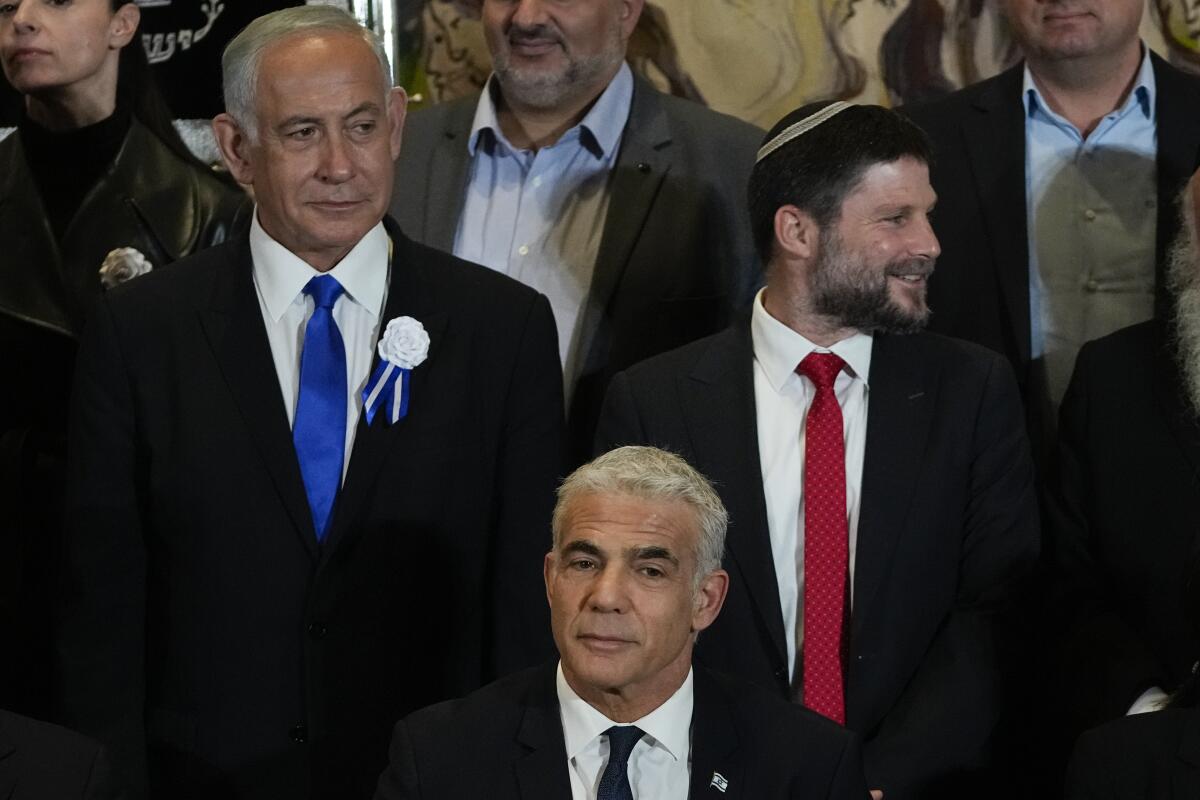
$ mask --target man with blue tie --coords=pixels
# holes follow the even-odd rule
[[[83,339],[72,415],[67,557],[68,589],[60,638],[63,706],[69,723],[103,741],[134,797],[368,797],[386,760],[388,733],[394,720],[411,709],[466,692],[549,652],[536,569],[562,463],[562,399],[554,326],[547,299],[505,277],[413,243],[385,217],[406,104],[377,39],[342,11],[314,5],[258,18],[228,46],[223,62],[227,112],[213,122],[233,177],[253,189],[257,207],[250,230],[232,242],[104,296]]]
[[[730,579],[721,566],[728,515],[713,486],[680,457],[652,447],[623,447],[603,455],[572,473],[560,487],[553,517],[553,548],[544,558],[544,579],[560,660],[504,678],[466,698],[429,707],[396,724],[389,767],[380,780],[375,800],[549,800],[801,800],[867,800],[857,736],[753,685],[692,666],[694,641],[720,614]]]

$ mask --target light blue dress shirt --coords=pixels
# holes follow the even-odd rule
[[[515,148],[500,129],[495,101],[498,88],[494,75],[481,95],[467,145],[471,158],[470,177],[454,244],[454,255],[501,271],[548,296],[556,321],[568,403],[582,356],[577,351],[582,310],[588,294],[608,208],[610,178],[628,119],[633,95],[633,76],[625,64],[579,123],[565,132],[555,144],[535,150]]]
[[[1032,357],[1044,358],[1051,399],[1056,407],[1066,387],[1079,347],[1090,340],[1153,316],[1157,212],[1155,79],[1148,49],[1143,47],[1143,59],[1129,96],[1120,108],[1105,116],[1086,139],[1075,126],[1049,107],[1026,66],[1023,95],[1026,107],[1026,188]]]

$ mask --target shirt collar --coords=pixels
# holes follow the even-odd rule
[[[272,321],[278,322],[288,308],[298,297],[311,278],[322,274],[271,237],[261,226],[256,209],[250,230],[250,244],[255,280]],[[348,298],[376,317],[381,314],[388,273],[389,239],[381,221],[365,234],[344,258],[327,273],[338,280]]]
[[[690,668],[687,676],[677,691],[662,704],[644,717],[631,723],[639,728],[678,761],[689,755],[691,726],[694,702],[693,674]],[[556,685],[567,755],[568,759],[574,759],[610,727],[620,724],[612,721],[577,695],[566,681],[560,661],[556,675]]]
[[[610,158],[618,146],[629,116],[634,86],[633,75],[627,63],[622,63],[617,73],[579,124],[566,132],[561,139],[566,140],[575,135],[601,160]],[[476,155],[481,134],[486,131],[510,151],[517,152],[501,131],[496,104],[496,95],[500,90],[494,72],[489,78],[480,96],[468,140],[468,152],[472,158]]]
[[[762,303],[766,289],[760,289],[754,300],[751,318],[751,329],[754,357],[762,368],[769,382],[777,392],[781,392],[786,382],[796,377],[795,370],[802,360],[812,351],[833,352],[845,361],[852,376],[868,383],[873,343],[873,335],[859,332],[826,348],[820,347],[769,314]]]
[[[1115,112],[1118,117],[1124,117],[1136,104],[1147,119],[1153,119],[1156,111],[1156,80],[1149,48],[1143,44],[1141,62],[1131,91],[1122,107]],[[1052,118],[1061,119],[1060,115],[1053,112],[1036,85],[1027,62],[1024,67],[1023,80],[1023,95],[1026,99],[1027,116],[1032,118],[1039,109]]]

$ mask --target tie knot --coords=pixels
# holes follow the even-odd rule
[[[637,743],[644,736],[644,732],[636,726],[611,726],[605,733],[609,740],[610,749],[609,762],[622,765],[627,764],[630,755]]]
[[[832,388],[838,375],[845,367],[845,363],[840,357],[833,353],[822,353],[814,351],[805,357],[797,368],[798,372],[811,380],[818,389]]]
[[[321,275],[313,278],[307,283],[303,290],[304,294],[313,297],[316,307],[331,309],[343,291],[341,284],[333,277],[329,275]]]

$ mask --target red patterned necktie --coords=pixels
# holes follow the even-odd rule
[[[848,558],[848,535],[843,420],[833,384],[846,363],[835,354],[812,352],[802,361],[796,371],[812,381],[816,390],[806,418],[803,486],[804,518],[803,700],[805,706],[841,724],[845,724],[843,674],[843,648],[845,643]]]

